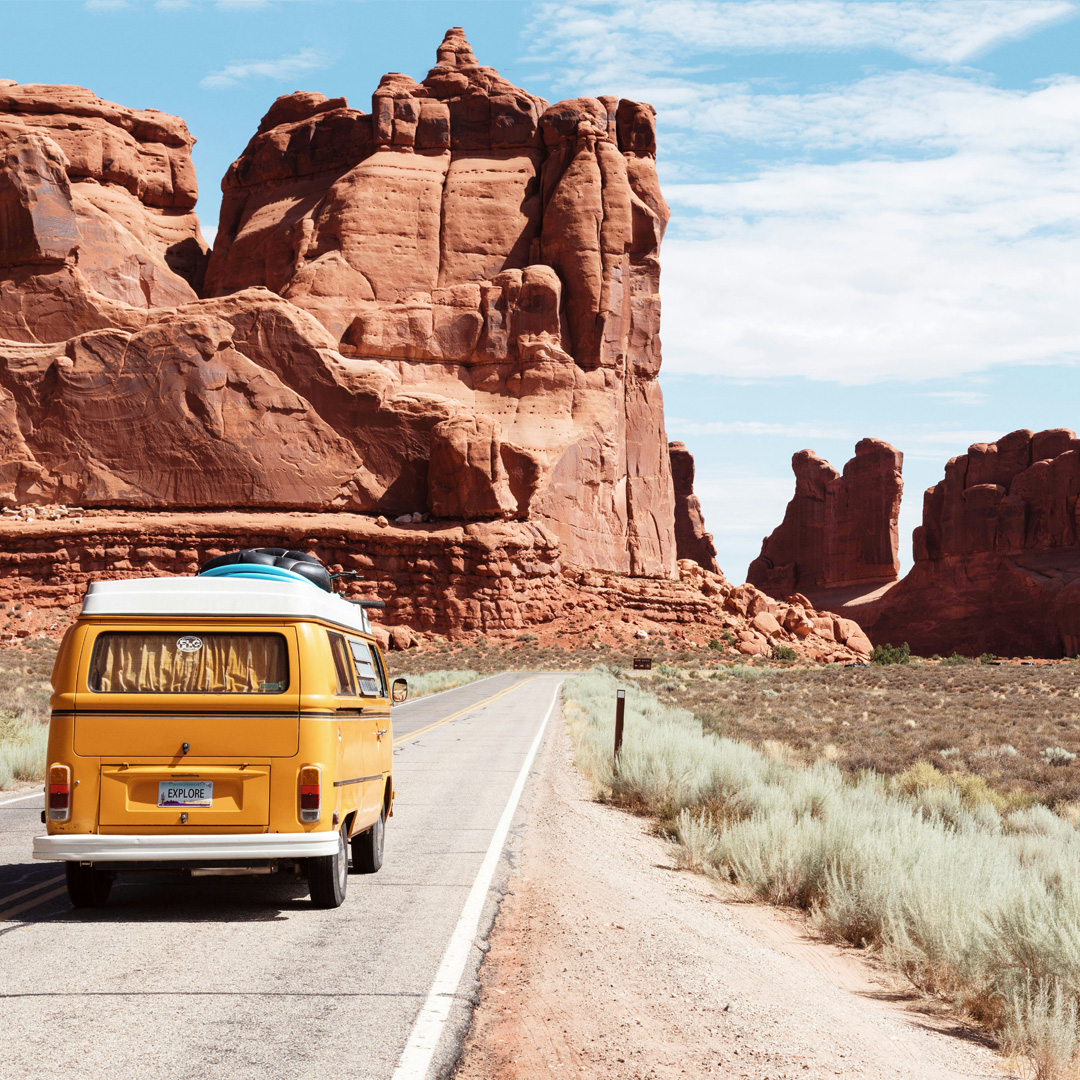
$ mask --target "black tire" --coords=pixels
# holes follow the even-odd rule
[[[311,901],[314,907],[322,909],[338,908],[345,899],[348,876],[348,855],[346,825],[338,834],[338,851],[333,855],[309,858],[307,862],[307,877]]]
[[[110,893],[113,881],[113,875],[107,871],[93,865],[85,866],[75,862],[66,862],[65,867],[67,889],[70,901],[75,908],[94,908],[104,906]]]
[[[385,809],[374,825],[364,832],[357,835],[351,839],[353,869],[355,873],[369,874],[377,872],[382,867],[385,835]]]

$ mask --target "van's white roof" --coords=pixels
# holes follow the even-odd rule
[[[370,633],[370,625],[365,609],[307,583],[225,577],[193,577],[133,578],[93,583],[89,587],[82,608],[83,616],[146,616],[279,617],[293,619],[316,619],[332,623],[357,632]]]

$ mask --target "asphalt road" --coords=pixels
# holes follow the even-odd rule
[[[32,861],[31,838],[40,831],[41,796],[5,804],[15,793],[0,793],[0,1080],[100,1078],[150,1080],[307,1078],[420,1080],[441,1075],[453,1064],[469,1015],[479,958],[470,909],[478,913],[481,937],[490,925],[507,865],[501,837],[526,814],[529,788],[522,771],[553,700],[560,677],[505,674],[394,708],[396,812],[387,825],[385,864],[376,876],[351,875],[345,904],[332,912],[311,908],[303,885],[275,885],[264,879],[119,879],[105,909],[74,911],[67,900],[61,864]],[[526,793],[513,821],[507,813],[508,800],[524,780]],[[456,939],[465,964],[460,982],[448,958]],[[444,988],[445,1026],[439,1019],[437,972]]]

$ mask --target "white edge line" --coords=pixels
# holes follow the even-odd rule
[[[497,672],[497,673],[436,692],[420,696],[392,706],[392,712],[410,705],[428,701],[438,696],[479,684],[509,673],[505,672]],[[408,674],[398,677],[408,679]]]
[[[491,883],[502,854],[515,812],[548,722],[553,712],[563,680],[555,688],[551,705],[535,737],[514,785],[430,988],[391,1080],[422,1080],[426,1077],[446,1023],[476,936]]]
[[[44,790],[39,790],[25,795],[2,801],[0,801],[0,806],[7,805],[27,800],[33,798],[44,798]]]

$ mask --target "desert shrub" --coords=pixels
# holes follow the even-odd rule
[[[0,719],[0,789],[10,787],[13,782],[31,782],[43,779],[45,764],[48,734],[47,715],[43,717],[35,713],[22,712],[16,716]]]
[[[1066,766],[1072,763],[1076,759],[1077,754],[1060,747],[1049,747],[1041,750],[1041,756],[1047,764],[1057,766]]]
[[[410,698],[420,697],[460,686],[476,680],[481,677],[476,670],[438,670],[423,673],[411,674],[407,676]]]
[[[888,643],[881,645],[875,646],[871,655],[871,662],[882,665],[903,664],[909,663],[911,655],[909,644],[905,641],[902,645],[895,647]]]
[[[722,642],[716,638],[711,638],[708,644],[708,648],[715,650],[723,650],[724,646]]]
[[[773,645],[771,651],[772,659],[778,661],[786,661],[788,662],[797,660],[798,655],[795,649],[791,646],[779,645]]]
[[[991,652],[985,652],[978,657],[980,663],[986,665],[991,665],[998,662],[998,657]]]
[[[625,738],[617,772],[610,759],[616,682],[603,673],[569,679],[564,687],[565,711],[578,763],[599,794],[644,807],[664,817],[682,845],[684,863],[731,880],[753,897],[806,909],[824,937],[873,949],[919,986],[945,996],[1000,1033],[1008,1046],[1031,1057],[1039,1076],[1052,1080],[1076,1065],[1080,1040],[1080,877],[1074,871],[1080,856],[1080,832],[1043,805],[1002,814],[998,804],[1005,797],[971,774],[946,775],[923,760],[893,779],[867,771],[851,779],[829,762],[800,766],[790,753],[766,754],[738,741],[707,732],[688,710],[666,706],[636,687],[627,688]]]
[[[954,651],[950,656],[942,658],[940,662],[944,665],[955,666],[962,666],[973,662],[971,658],[962,655]]]

